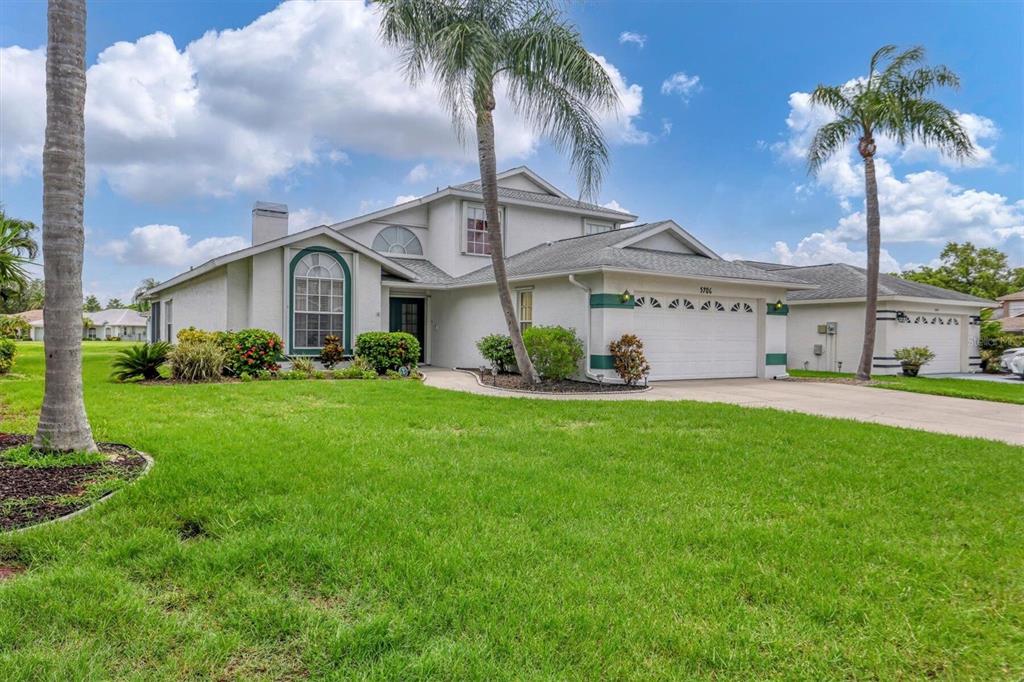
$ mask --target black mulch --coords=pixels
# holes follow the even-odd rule
[[[643,385],[627,386],[622,384],[587,382],[571,380],[555,381],[544,381],[539,384],[532,384],[525,382],[519,374],[510,374],[502,373],[495,376],[489,373],[481,374],[480,370],[468,369],[478,376],[484,385],[504,389],[550,393],[601,393],[643,390],[647,387]]]
[[[94,464],[47,467],[29,467],[0,460],[0,531],[28,526],[65,515],[96,501],[87,491],[89,484],[114,478],[129,481],[139,476],[146,466],[146,459],[131,448],[124,445],[109,443],[97,443],[100,452],[111,457],[108,461]],[[29,435],[0,433],[0,452],[32,442]]]

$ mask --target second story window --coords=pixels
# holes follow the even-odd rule
[[[474,204],[466,204],[464,212],[464,253],[472,255],[491,255],[491,249],[487,234],[487,222],[486,211],[482,205]],[[504,222],[504,209],[500,208],[499,214]]]
[[[594,222],[587,220],[584,224],[584,234],[587,235],[596,234],[610,231],[614,229],[613,225],[608,223]]]

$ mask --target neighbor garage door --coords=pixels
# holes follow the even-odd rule
[[[754,377],[757,372],[757,325],[756,302],[751,299],[703,298],[670,294],[640,293],[636,297],[635,319],[637,334],[644,343],[645,354],[651,366],[650,380],[742,377]]]
[[[925,313],[906,311],[908,321],[900,324],[898,328],[899,345],[893,347],[927,346],[935,355],[935,359],[920,369],[921,374],[952,373],[960,372],[961,326],[962,322],[958,316],[942,315],[935,313]]]

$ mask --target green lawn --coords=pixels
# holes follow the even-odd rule
[[[910,377],[899,375],[874,375],[872,386],[879,388],[970,399],[1020,404],[1024,404],[1024,380],[1017,382],[1001,382],[948,378]],[[791,376],[801,378],[853,378],[853,373],[845,373],[804,370],[787,370]]]
[[[0,557],[28,565],[28,573],[0,585],[0,679],[287,679],[291,678],[490,679],[706,678],[723,679],[1020,679],[1024,671],[1024,448],[793,414],[713,404],[513,400],[444,392],[413,382],[261,382],[187,386],[116,385],[106,379],[115,344],[85,344],[87,404],[97,438],[136,444],[157,460],[153,472],[103,505],[67,523],[0,538]],[[5,430],[30,431],[41,399],[41,347],[27,344],[15,370],[24,376],[0,380]]]

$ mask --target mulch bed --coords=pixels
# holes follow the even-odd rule
[[[484,385],[502,389],[548,393],[564,393],[569,394],[638,391],[646,390],[646,385],[628,386],[622,384],[586,382],[572,380],[554,381],[545,381],[536,385],[525,382],[519,374],[499,374],[495,376],[488,373],[482,374],[478,369],[466,369],[477,376]]]
[[[0,532],[32,525],[63,516],[96,502],[98,498],[88,490],[90,485],[115,479],[126,482],[138,477],[146,467],[146,459],[128,446],[110,443],[98,443],[99,451],[109,458],[101,463],[48,467],[29,467],[0,459]],[[29,435],[0,433],[0,452],[29,443],[33,439]]]

